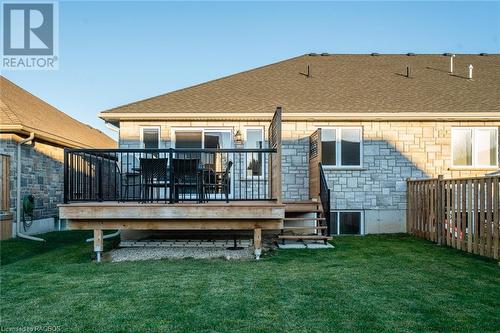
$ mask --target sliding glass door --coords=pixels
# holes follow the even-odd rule
[[[223,181],[229,184],[228,192],[231,192],[233,177],[223,180],[223,176],[233,158],[233,153],[211,152],[196,153],[190,152],[180,153],[176,153],[176,158],[180,160],[185,159],[191,160],[196,159],[196,164],[202,168],[204,182],[208,184],[214,184],[214,186],[206,186],[204,195],[212,199],[220,196],[221,182]],[[227,149],[232,148],[232,131],[229,129],[204,129],[182,128],[182,129],[173,129],[174,148],[179,149]],[[182,163],[181,161],[177,162],[173,163]]]

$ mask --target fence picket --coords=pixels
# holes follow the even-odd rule
[[[473,238],[474,242],[473,247],[473,253],[475,254],[479,254],[479,226],[480,222],[479,213],[479,200],[480,202],[479,193],[479,180],[475,178],[474,183],[474,214],[473,220],[474,218],[474,225]]]
[[[473,213],[472,199],[473,189],[473,184],[471,179],[467,180],[467,207],[466,212],[468,213],[467,218],[467,252],[472,253],[473,236],[472,232],[473,218],[472,219]]]
[[[474,177],[458,179],[450,179],[444,180],[441,176],[437,179],[419,180],[408,180],[407,193],[408,202],[407,213],[407,223],[408,233],[420,237],[464,251],[498,259],[500,255],[499,251],[500,217],[500,176],[484,177]]]

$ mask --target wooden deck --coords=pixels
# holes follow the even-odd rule
[[[63,204],[59,205],[60,218],[67,219],[69,229],[94,230],[94,249],[99,259],[102,248],[102,230],[118,229],[139,230],[254,230],[254,244],[256,257],[260,257],[261,249],[261,230],[277,230],[283,228],[283,220],[285,216],[285,205],[274,201],[231,201],[233,202],[185,203],[168,204],[160,203],[89,202]]]

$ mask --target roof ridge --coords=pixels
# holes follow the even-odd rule
[[[272,63],[265,65],[260,66],[246,70],[228,75],[207,81],[189,86],[164,93],[159,95],[153,96],[136,101],[128,103],[123,104],[100,112],[103,113],[112,113],[114,110],[129,106],[162,97],[172,94],[180,92],[186,90],[198,87],[226,79],[236,76],[263,69],[271,66],[290,61],[303,57],[309,56],[309,53],[305,54],[283,60]]]

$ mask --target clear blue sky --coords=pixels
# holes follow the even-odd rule
[[[453,52],[458,53],[500,53],[500,2],[311,2],[184,2],[60,2],[59,7],[59,46],[60,62],[58,71],[14,72],[1,72],[7,78],[77,119],[111,134],[96,114],[102,110],[237,72],[310,52],[351,53],[404,53],[408,52],[425,53]]]

